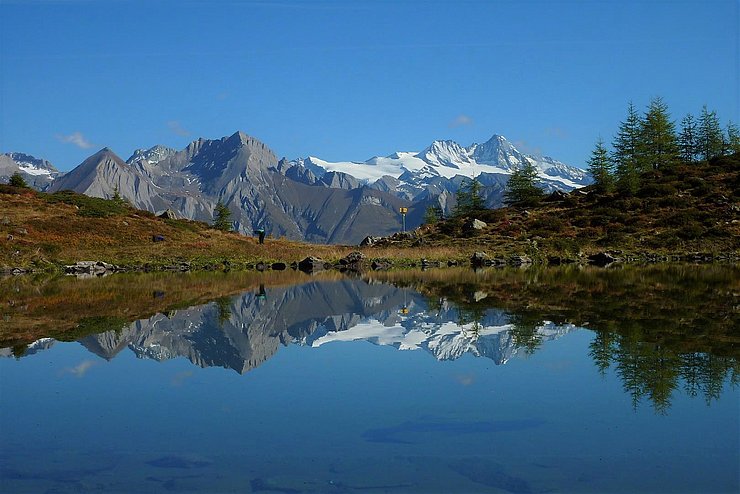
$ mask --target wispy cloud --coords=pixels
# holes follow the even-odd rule
[[[449,123],[449,126],[455,128],[455,127],[468,126],[474,123],[473,119],[469,116],[464,114],[460,114]]]
[[[66,368],[61,372],[71,374],[78,378],[82,378],[89,370],[92,366],[96,365],[96,362],[92,360],[84,360],[76,366],[71,368]]]
[[[65,135],[59,134],[56,137],[60,142],[72,144],[82,149],[87,149],[93,147],[94,144],[90,141],[81,133],[81,132],[77,131],[69,135]]]
[[[167,127],[174,133],[180,136],[186,137],[191,135],[191,132],[186,129],[181,125],[179,121],[173,120],[167,121]]]

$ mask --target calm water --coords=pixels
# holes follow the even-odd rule
[[[126,492],[288,493],[461,492],[524,493],[565,492],[737,492],[740,488],[740,395],[738,391],[738,272],[734,268],[689,268],[613,271],[378,273],[361,278],[264,275],[162,275],[82,280],[2,280],[4,357],[0,361],[0,491],[9,493]],[[55,336],[72,321],[79,341],[64,342],[39,336]]]

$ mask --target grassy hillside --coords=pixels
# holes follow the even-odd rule
[[[192,263],[194,268],[222,264],[225,259],[234,264],[277,260],[288,261],[299,260],[307,255],[304,244],[280,239],[271,239],[264,245],[259,245],[255,238],[215,230],[201,222],[157,218],[151,213],[132,208],[119,201],[105,200],[67,192],[51,194],[38,193],[31,190],[0,186],[0,268],[17,267],[45,267],[51,263],[70,264],[79,260],[98,260],[121,265],[139,266],[149,264],[153,266],[176,265],[182,262]],[[311,251],[316,255],[329,259],[339,258],[350,250],[334,246],[312,246]],[[162,236],[165,240],[161,242],[152,242],[153,236]]]
[[[606,250],[619,250],[637,256],[646,253],[669,255],[695,252],[740,254],[740,155],[717,158],[709,163],[685,164],[643,174],[639,190],[633,196],[617,192],[597,193],[592,186],[576,191],[563,198],[550,198],[533,207],[483,210],[467,217],[454,218],[421,229],[425,246],[456,246],[464,250],[473,243],[492,255],[525,254],[542,259],[551,256],[576,257]],[[466,230],[465,226],[473,217],[486,222],[487,226],[481,230]],[[413,244],[416,239],[393,243],[396,248]]]
[[[481,210],[470,216],[450,219],[420,228],[409,234],[386,238],[377,245],[363,250],[367,257],[412,260],[467,260],[474,251],[485,251],[491,256],[526,255],[543,262],[554,258],[580,260],[592,253],[610,250],[621,251],[621,257],[644,258],[648,255],[682,255],[695,252],[723,254],[728,258],[740,256],[740,154],[703,163],[677,166],[644,174],[641,187],[633,196],[617,192],[599,193],[589,188],[543,202],[536,207]],[[269,239],[265,245],[259,245],[254,238],[215,230],[201,222],[157,218],[151,213],[132,208],[120,201],[93,198],[68,192],[47,194],[0,184],[0,268],[45,268],[87,260],[103,261],[119,265],[159,267],[190,263],[193,268],[223,268],[226,260],[233,268],[246,267],[257,262],[296,261],[310,255],[334,262],[357,247],[309,244],[281,239]],[[465,226],[474,218],[488,223],[482,230],[469,229]],[[152,242],[154,236],[164,236],[164,242]]]

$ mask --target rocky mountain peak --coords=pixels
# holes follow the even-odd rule
[[[131,156],[126,162],[130,164],[137,162],[145,161],[149,164],[152,165],[156,164],[177,152],[175,149],[160,145],[156,145],[148,149],[136,149]]]
[[[22,167],[31,167],[40,170],[46,170],[55,173],[59,171],[47,160],[38,158],[28,154],[16,152],[10,152],[5,154]]]

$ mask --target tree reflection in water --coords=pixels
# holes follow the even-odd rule
[[[719,398],[726,382],[733,387],[739,383],[740,321],[736,295],[740,290],[740,268],[733,266],[680,266],[625,267],[621,269],[571,268],[517,270],[493,269],[484,272],[386,273],[373,276],[398,284],[412,286],[438,305],[444,300],[457,304],[465,322],[479,321],[488,309],[504,310],[509,313],[510,331],[513,341],[528,354],[535,352],[542,342],[538,331],[546,322],[569,323],[588,328],[595,333],[589,352],[601,376],[613,368],[635,408],[644,400],[649,401],[657,413],[664,414],[669,410],[673,393],[679,388],[691,397],[702,395],[708,405]]]

